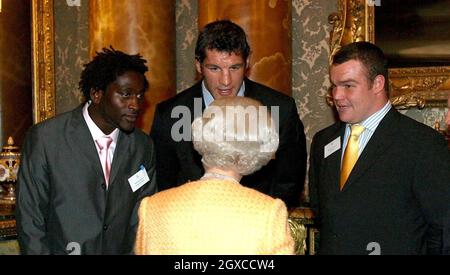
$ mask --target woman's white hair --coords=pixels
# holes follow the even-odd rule
[[[202,117],[198,117],[193,121],[192,126],[193,145],[202,157],[203,164],[208,167],[215,167],[227,170],[233,170],[242,175],[248,175],[258,170],[269,162],[274,155],[278,147],[279,139],[275,123],[272,119],[267,107],[262,105],[259,101],[250,98],[242,97],[229,97],[215,100],[203,113]]]

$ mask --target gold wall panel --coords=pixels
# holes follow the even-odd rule
[[[199,0],[198,8],[199,10],[199,28],[212,21],[219,19],[229,19],[238,24],[246,31],[252,52],[250,58],[250,68],[249,78],[280,91],[288,95],[292,95],[292,30],[291,17],[292,1],[278,0]]]
[[[151,127],[155,106],[159,102],[176,94],[175,53],[175,5],[173,1],[159,0],[134,0],[120,1],[98,0],[89,2],[89,35],[90,39],[89,51],[91,57],[102,48],[111,45],[116,49],[132,54],[139,53],[148,61],[149,71],[147,75],[150,85],[149,89],[146,94],[145,109],[136,126],[148,133]]]
[[[31,0],[32,15],[31,18],[32,38],[33,90],[33,118],[34,124],[55,116],[55,86],[54,63],[54,13],[53,0]]]

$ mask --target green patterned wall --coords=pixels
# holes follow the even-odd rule
[[[179,92],[191,86],[195,82],[196,72],[194,64],[195,56],[194,52],[195,50],[195,44],[198,33],[198,6],[196,0],[176,0],[176,56],[177,92]]]
[[[77,106],[81,103],[81,94],[78,88],[78,84],[83,63],[88,62],[89,33],[88,24],[88,5],[87,1],[80,1],[81,6],[69,6],[65,0],[54,0],[54,7],[55,33],[55,68],[56,112],[59,114],[70,110]]]
[[[328,42],[331,26],[328,22],[328,15],[338,10],[336,1],[322,0],[293,0],[293,9],[292,13],[293,27],[293,97],[295,98],[301,118],[305,126],[308,148],[314,134],[318,131],[334,122],[332,109],[326,104],[325,97],[329,86],[328,71],[328,65],[329,47]]]

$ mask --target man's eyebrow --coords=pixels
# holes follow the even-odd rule
[[[337,84],[344,84],[353,83],[357,83],[359,82],[353,79],[343,79],[345,80],[340,80],[336,82],[336,83],[330,80],[331,83],[336,85]]]
[[[245,66],[245,64],[243,63],[235,63],[237,64],[233,64],[227,67],[224,68],[241,67]],[[204,64],[205,67],[212,67],[223,68],[220,65],[209,63]]]

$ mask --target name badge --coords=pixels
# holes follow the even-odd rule
[[[335,152],[341,148],[341,143],[340,136],[328,144],[324,147],[324,158],[328,158],[327,157]]]
[[[145,168],[142,164],[139,171],[128,179],[128,181],[133,192],[134,192],[144,185],[148,182],[149,182],[149,178]]]

